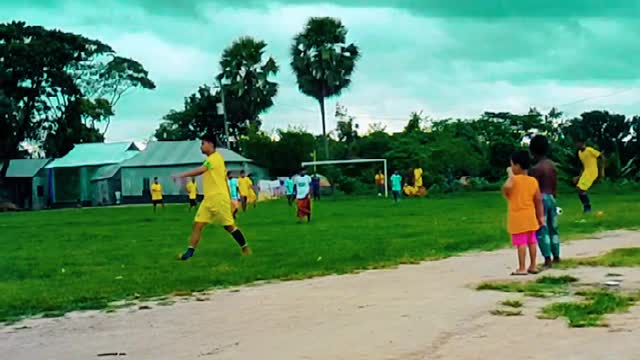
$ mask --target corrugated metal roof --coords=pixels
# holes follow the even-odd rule
[[[76,144],[68,154],[61,158],[56,159],[45,167],[49,168],[72,167],[90,166],[94,166],[119,163],[132,157],[139,153],[139,150],[133,142],[116,142],[112,143],[96,143]]]
[[[169,166],[192,164],[201,164],[204,160],[204,156],[201,152],[200,147],[201,142],[197,140],[192,141],[166,141],[152,142],[148,143],[146,148],[136,156],[122,163],[120,167],[125,167],[129,168],[134,167]],[[252,160],[246,158],[230,150],[222,148],[215,149],[221,154],[227,163],[238,162],[252,162]]]
[[[97,170],[95,174],[91,179],[90,181],[93,181],[107,179],[111,178],[119,171],[121,167],[120,164],[114,164],[112,165],[107,165],[102,167]]]
[[[7,178],[31,178],[35,176],[41,168],[42,169],[51,159],[16,159],[14,160],[10,160],[10,162],[6,175]]]

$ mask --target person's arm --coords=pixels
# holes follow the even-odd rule
[[[205,173],[208,169],[204,165],[200,167],[186,172],[172,175],[173,180],[178,179],[182,179],[190,177],[194,177],[199,176]]]
[[[544,212],[544,208],[542,199],[542,195],[540,191],[541,190],[537,190],[534,197],[534,201],[536,208],[536,215],[539,225],[542,226],[545,224]]]
[[[601,179],[605,177],[605,172],[606,160],[605,156],[604,151],[603,151],[599,153],[597,159],[598,159],[598,163],[599,177]]]
[[[513,188],[513,173],[511,167],[508,167],[507,170],[508,178],[501,188],[503,196],[508,199]]]

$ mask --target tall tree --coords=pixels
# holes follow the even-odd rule
[[[241,37],[233,42],[223,53],[220,62],[221,72],[216,78],[221,85],[224,98],[224,104],[227,116],[229,131],[229,135],[237,139],[248,133],[249,125],[254,124],[260,125],[259,115],[273,106],[273,98],[277,95],[278,84],[269,79],[276,75],[279,69],[275,60],[271,57],[263,58],[267,44],[263,41],[248,37]]]
[[[302,32],[295,36],[290,51],[292,68],[296,76],[299,90],[304,94],[317,100],[320,107],[326,159],[329,159],[329,148],[326,130],[325,107],[325,99],[331,97],[340,95],[351,83],[351,78],[357,62],[361,55],[357,46],[353,43],[347,44],[346,38],[348,30],[339,19],[327,17],[314,17],[309,19]]]
[[[112,54],[102,56],[74,64],[70,70],[78,87],[87,100],[94,103],[93,107],[103,108],[103,117],[99,120],[105,125],[101,131],[104,136],[108,130],[113,110],[124,95],[131,90],[137,88],[152,90],[156,88],[155,83],[149,78],[149,74],[142,64],[134,60]],[[112,108],[107,112],[106,105]]]
[[[9,158],[18,155],[20,143],[26,140],[40,140],[43,134],[57,129],[57,121],[65,118],[66,107],[61,104],[82,96],[68,70],[73,64],[85,61],[99,54],[105,54],[113,51],[110,47],[96,40],[88,39],[79,35],[53,30],[48,30],[38,26],[28,26],[25,22],[0,23],[0,91],[4,93],[5,103],[12,104],[11,116],[0,116],[0,128],[10,129],[11,133],[4,140],[2,157],[6,168]]]
[[[16,155],[22,142],[26,140],[37,142],[45,141],[49,156],[60,156],[70,149],[70,143],[77,142],[102,141],[104,133],[97,130],[99,124],[109,120],[113,113],[113,106],[126,90],[138,86],[149,88],[155,87],[148,79],[146,71],[135,61],[116,57],[112,48],[97,40],[89,39],[80,35],[28,25],[24,22],[0,23],[0,89],[14,107],[13,116],[1,118],[0,128],[13,129],[10,145],[2,145],[11,149],[0,157],[10,158]],[[112,89],[98,96],[99,92],[91,89]],[[107,100],[103,94],[115,94]]]

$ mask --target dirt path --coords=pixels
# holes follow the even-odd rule
[[[489,315],[500,301],[514,296],[493,292],[478,292],[469,287],[483,280],[506,278],[515,260],[513,251],[503,250],[489,253],[479,253],[390,270],[369,271],[364,273],[266,285],[212,293],[207,301],[183,301],[168,307],[152,305],[150,310],[124,310],[109,314],[94,312],[77,313],[58,319],[32,320],[0,329],[0,352],[2,359],[258,359],[367,359],[497,359],[510,358],[531,359],[636,359],[640,351],[640,305],[627,314],[609,316],[611,327],[594,329],[570,329],[563,320],[549,321],[534,318],[541,300],[525,300],[525,316],[508,318]],[[640,246],[640,232],[613,232],[592,240],[575,242],[564,246],[564,256],[590,256],[618,247]],[[587,268],[569,271],[582,280],[603,281],[608,269]],[[640,269],[615,269],[626,277],[623,285],[640,288]],[[102,353],[127,353],[122,356],[96,357]]]

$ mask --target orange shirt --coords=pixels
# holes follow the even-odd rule
[[[510,234],[519,234],[539,230],[539,225],[536,213],[536,205],[535,201],[536,195],[539,191],[539,186],[537,180],[532,177],[524,175],[515,175],[512,180],[513,186],[508,197],[508,202],[509,206],[508,213],[508,230]]]

